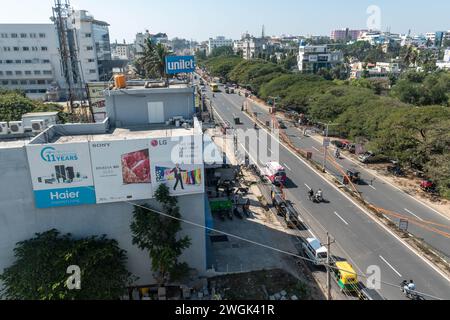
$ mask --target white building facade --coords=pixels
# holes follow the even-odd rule
[[[227,39],[223,36],[218,36],[215,38],[210,38],[208,41],[208,54],[211,54],[214,49],[216,48],[228,46],[233,46],[233,40],[231,39]]]
[[[30,98],[39,99],[45,99],[47,90],[51,87],[65,88],[65,81],[62,74],[57,34],[55,25],[51,24],[0,24],[0,87],[10,89],[22,89]]]
[[[298,62],[298,68],[300,72],[309,73],[316,73],[320,69],[330,69],[336,65],[344,62],[344,57],[342,51],[331,51],[327,45],[318,45],[314,46],[310,45],[302,45],[299,47]]]

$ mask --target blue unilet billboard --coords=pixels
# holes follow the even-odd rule
[[[167,56],[165,61],[166,67],[166,74],[192,73],[195,72],[196,66],[195,57],[193,56]]]

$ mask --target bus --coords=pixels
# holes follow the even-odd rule
[[[210,87],[213,93],[214,92],[219,92],[219,87],[217,83],[212,83],[211,82]]]

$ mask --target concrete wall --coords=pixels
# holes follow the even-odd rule
[[[110,238],[116,239],[122,249],[126,250],[128,254],[128,270],[140,278],[137,285],[152,284],[151,265],[147,253],[132,245],[130,226],[133,208],[130,204],[124,203],[46,209],[35,209],[31,181],[25,147],[15,149],[0,149],[0,255],[0,273],[14,262],[13,250],[16,243],[33,237],[35,233],[42,232],[55,228],[64,233],[71,233],[77,237],[106,234]],[[195,268],[203,275],[206,271],[206,247],[205,230],[201,228],[183,224],[182,235],[188,235],[192,240],[192,246],[184,252],[182,260],[187,262],[191,267]],[[179,204],[183,218],[201,225],[205,226],[205,207],[204,194],[179,197]],[[151,206],[158,206],[154,201],[146,201]]]
[[[124,90],[120,91],[106,92],[107,115],[110,119],[112,125],[123,126],[132,126],[149,124],[148,105],[149,102],[164,102],[164,113],[165,121],[175,116],[182,116],[186,119],[192,119],[194,112],[194,93],[193,88],[175,89],[169,89],[164,89]],[[119,125],[115,122],[120,120]]]

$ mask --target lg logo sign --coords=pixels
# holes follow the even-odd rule
[[[168,144],[167,141],[168,140],[153,140],[151,143],[152,146],[155,147],[162,146],[166,146]]]

